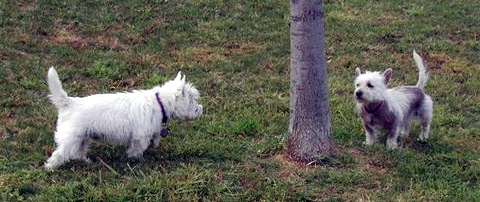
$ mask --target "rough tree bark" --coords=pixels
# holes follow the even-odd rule
[[[291,58],[290,87],[290,112],[289,135],[287,142],[287,152],[292,159],[299,162],[307,163],[334,153],[335,149],[332,141],[329,106],[328,105],[328,90],[326,60],[325,50],[323,0],[311,0],[307,1],[299,0],[291,0],[290,5],[291,12],[290,24]]]

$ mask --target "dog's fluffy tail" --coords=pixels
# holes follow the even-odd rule
[[[51,101],[55,106],[57,109],[63,108],[69,104],[70,100],[67,95],[67,93],[63,90],[61,82],[56,71],[53,66],[48,70],[47,81],[49,87],[50,93],[49,97]]]
[[[419,72],[419,77],[418,81],[416,85],[417,87],[423,89],[425,86],[428,78],[428,74],[427,74],[425,66],[421,57],[417,54],[415,50],[413,50],[413,57]]]

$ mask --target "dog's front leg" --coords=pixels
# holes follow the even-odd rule
[[[364,145],[366,145],[370,146],[374,144],[377,140],[377,135],[376,135],[374,130],[370,125],[364,124],[365,133],[366,139],[364,143]]]
[[[153,144],[153,148],[158,148],[159,146],[160,139],[161,135],[159,134],[154,134],[152,140]]]
[[[161,133],[154,134],[152,139],[153,145],[154,148],[158,148],[159,146],[159,144],[160,138],[164,138],[168,135],[169,131],[169,129],[167,128],[162,128],[160,132]]]
[[[143,138],[133,139],[133,137],[129,144],[129,147],[126,152],[128,157],[128,158],[132,158],[140,160],[142,160],[144,151],[148,148],[150,141],[150,139],[145,138],[141,139]]]

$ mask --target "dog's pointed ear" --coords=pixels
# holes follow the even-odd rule
[[[356,68],[355,71],[355,75],[357,78],[360,74],[361,76],[361,72],[360,68]]]
[[[185,95],[183,94],[185,94],[184,90],[185,92],[185,85],[184,85],[180,83],[179,86],[178,84],[175,92],[175,96]]]
[[[185,84],[186,78],[186,76],[184,74],[182,80],[181,78],[181,83],[184,84]]]
[[[182,81],[181,80],[181,76],[182,78],[181,71],[179,71],[175,79],[173,80],[176,82]]]
[[[389,68],[385,70],[382,74],[384,76],[384,80],[385,84],[387,84],[391,78],[392,76],[392,70],[393,72],[392,68]]]

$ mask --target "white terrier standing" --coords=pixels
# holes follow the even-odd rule
[[[357,107],[364,126],[366,138],[365,145],[371,145],[375,143],[379,132],[386,132],[388,136],[386,141],[387,147],[393,149],[398,148],[398,140],[399,134],[408,135],[410,128],[410,124],[411,120],[414,116],[418,117],[423,128],[419,138],[420,141],[424,141],[428,138],[431,120],[432,120],[433,102],[429,95],[425,94],[424,89],[427,79],[427,74],[421,57],[413,50],[413,57],[419,72],[419,78],[416,86],[402,86],[391,89],[387,89],[387,84],[392,75],[392,69],[388,68],[383,73],[377,72],[368,72],[361,74],[359,67],[355,71],[356,75],[355,84],[356,88],[354,94],[357,101]]]
[[[53,67],[48,70],[48,84],[50,92],[49,98],[58,110],[58,117],[55,138],[56,148],[45,164],[46,170],[52,170],[71,159],[79,159],[90,162],[86,155],[89,140],[98,139],[118,144],[128,145],[127,154],[129,158],[142,158],[143,153],[153,140],[154,146],[158,146],[160,136],[164,137],[166,133],[165,124],[170,119],[188,120],[198,118],[202,113],[203,107],[198,104],[199,92],[190,83],[186,83],[180,72],[174,80],[166,82],[163,86],[157,86],[149,90],[140,90],[127,93],[105,94],[98,94],[85,97],[68,97],[62,86],[57,73]]]

